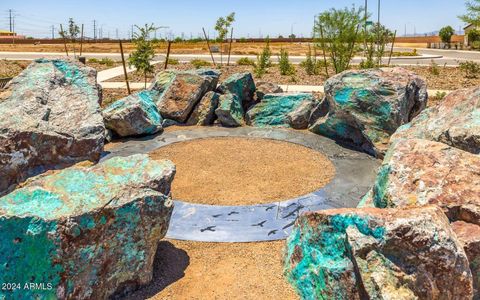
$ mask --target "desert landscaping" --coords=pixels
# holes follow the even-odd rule
[[[56,39],[24,38],[10,30],[0,44],[0,299],[480,299],[480,58],[475,43],[480,41],[480,30],[475,29],[460,35],[447,25],[433,36],[403,37],[380,22],[380,0],[377,23],[365,7],[329,8],[314,16],[312,37],[305,37],[290,37],[233,38],[239,15],[233,12],[215,21],[215,39],[205,32],[197,38],[157,39],[157,30],[166,29],[149,23],[134,27],[125,39],[96,41],[84,35],[84,27],[70,18]],[[480,1],[470,1],[461,21],[480,25]]]

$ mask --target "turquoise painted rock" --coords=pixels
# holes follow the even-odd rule
[[[472,89],[464,89],[453,92],[444,98],[444,100],[437,105],[425,110],[408,124],[401,126],[392,137],[392,141],[399,139],[403,139],[418,138],[441,142],[460,149],[476,154],[480,154],[480,88],[474,88]]]
[[[187,125],[198,125],[203,126],[212,125],[216,118],[215,111],[218,107],[220,98],[221,95],[215,92],[210,91],[201,99],[199,103],[195,108],[187,121]]]
[[[261,101],[264,97],[265,95],[270,94],[283,93],[283,89],[278,85],[273,83],[260,81],[262,82],[256,82],[256,89],[255,93],[257,101]]]
[[[91,167],[76,166],[48,175],[41,175],[31,179],[27,184],[0,199],[0,283],[19,283],[21,288],[14,291],[0,290],[0,299],[106,299],[111,295],[149,282],[152,278],[152,265],[158,242],[166,233],[173,207],[170,197],[170,188],[176,168],[170,161],[155,161],[144,155],[134,155],[129,157],[116,157]],[[45,289],[25,289],[25,283],[44,283]]]
[[[123,137],[154,134],[163,130],[162,125],[163,120],[154,102],[160,93],[152,90],[145,90],[143,91],[137,92],[113,103],[102,111],[102,114],[107,128],[115,132],[118,136]]]
[[[96,81],[96,70],[73,60],[61,59],[37,59],[19,75],[13,79],[8,89],[0,93],[0,195],[9,191],[17,184],[32,176],[51,169],[67,166],[83,160],[97,160],[103,150],[105,135],[105,128],[100,110],[101,90]]]
[[[402,68],[383,68],[378,69],[346,71],[328,79],[325,84],[325,99],[329,105],[329,112],[327,116],[318,119],[310,128],[312,132],[336,139],[360,148],[370,154],[382,157],[387,150],[390,137],[399,127],[409,122],[423,110],[426,106],[428,95],[425,81],[411,72]]]
[[[155,81],[149,89],[160,93],[156,104],[163,118],[174,120],[182,123],[186,122],[193,109],[207,92],[215,89],[219,77],[219,73],[212,70],[184,71],[166,70],[156,75]]]
[[[245,121],[244,120],[244,112],[240,98],[236,94],[227,93],[219,97],[219,103],[218,107],[215,111],[215,115],[216,115],[219,122],[222,126],[229,127],[238,127],[244,125]]]
[[[285,254],[285,274],[302,299],[472,299],[472,274],[469,269],[467,257],[462,247],[442,210],[434,205],[421,208],[398,209],[342,209],[313,212],[302,215],[298,218],[291,234],[288,239]]]
[[[253,77],[251,73],[236,73],[229,77],[218,86],[218,91],[223,94],[231,93],[237,96],[242,104],[242,108],[246,111],[255,103],[254,97],[256,88]]]
[[[252,107],[246,114],[247,124],[256,127],[291,127],[299,129],[307,129],[310,114],[316,101],[312,94],[303,93],[299,94],[285,94],[271,94],[265,95],[261,102]]]

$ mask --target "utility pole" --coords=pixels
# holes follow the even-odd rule
[[[13,32],[12,27],[12,11],[13,10],[9,9],[9,31],[12,32]]]
[[[118,28],[116,28],[116,38],[118,41],[119,37]]]
[[[134,25],[131,25],[131,38],[133,41],[134,37]]]
[[[93,25],[94,37],[94,41],[96,41],[97,37],[97,31],[96,24],[96,20],[93,20]]]
[[[52,39],[55,39],[55,26],[53,25],[51,26],[52,32]]]

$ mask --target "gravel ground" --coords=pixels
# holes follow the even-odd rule
[[[185,201],[203,204],[218,205],[250,205],[285,200],[310,193],[328,184],[334,176],[336,167],[322,154],[302,146],[285,142],[261,139],[237,138],[226,137],[224,138],[213,138],[177,143],[164,147],[150,153],[151,157],[155,159],[169,159],[175,163],[177,171],[172,188],[173,198]]]
[[[160,243],[154,263],[154,277],[153,282],[125,299],[267,299],[278,299],[287,300],[299,298],[284,278],[282,258],[285,241],[258,243],[205,243],[167,240]]]

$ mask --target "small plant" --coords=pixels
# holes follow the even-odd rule
[[[437,100],[441,100],[446,97],[447,93],[444,91],[437,91],[434,97]]]
[[[145,89],[147,85],[147,75],[153,72],[154,68],[151,62],[155,55],[154,49],[156,45],[153,41],[149,40],[150,34],[154,32],[157,28],[152,24],[145,24],[145,26],[143,27],[136,26],[138,30],[134,35],[133,42],[135,46],[135,51],[131,53],[128,59],[129,65],[135,67],[139,73],[140,72],[144,74],[145,82]]]
[[[468,78],[477,78],[477,77],[480,72],[480,64],[477,63],[473,61],[464,61],[466,62],[461,62],[459,65],[461,70],[465,73],[465,77]]]
[[[255,66],[255,61],[247,57],[244,57],[237,60],[237,65],[244,66]]]
[[[106,57],[103,58],[97,63],[108,66],[109,67],[113,66],[115,62],[111,59]]]
[[[325,67],[325,64],[321,61],[317,61],[317,55],[315,47],[312,56],[312,52],[311,47],[309,44],[309,51],[308,51],[306,56],[306,60],[301,62],[300,66],[305,69],[307,75],[319,75],[322,67]]]
[[[279,67],[281,76],[282,75],[291,75],[295,74],[295,70],[294,66],[291,63],[290,64],[288,51],[282,48],[280,51],[280,54],[278,58],[279,62]]]
[[[440,69],[437,63],[436,63],[432,60],[429,68],[429,71],[432,75],[436,76],[440,75]]]
[[[446,26],[440,29],[442,30],[439,31],[439,35],[441,39],[442,42],[448,45],[449,49],[450,47],[451,39],[455,32],[453,28],[450,26]]]
[[[268,38],[267,37],[266,44],[260,55],[257,55],[257,61],[255,65],[254,72],[257,77],[261,78],[267,71],[267,70],[271,65],[271,60],[270,62],[271,54],[270,43]]]
[[[87,60],[89,61],[87,62],[92,63],[99,63],[99,60],[95,58],[91,58]]]
[[[229,29],[232,25],[232,24],[235,20],[235,14],[233,11],[232,13],[224,18],[225,17],[220,17],[217,21],[215,27],[216,32],[217,31],[218,35],[218,39],[220,42],[220,46],[221,64],[223,64],[223,43],[229,31]]]
[[[69,39],[73,46],[74,58],[76,55],[76,48],[75,46],[77,37],[80,32],[79,26],[74,22],[73,18],[69,18],[68,25],[68,31],[64,29],[59,31],[59,35],[64,39],[68,41]]]
[[[190,63],[197,69],[199,69],[203,67],[211,66],[211,63],[207,61],[200,59],[192,59]]]
[[[178,59],[170,58],[168,60],[168,65],[179,65],[179,61]]]

